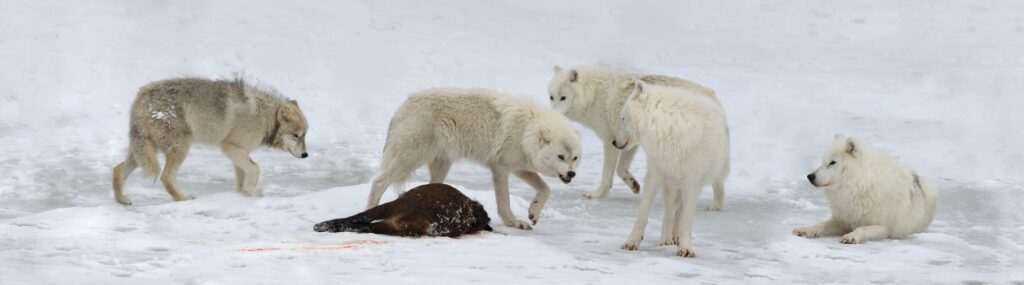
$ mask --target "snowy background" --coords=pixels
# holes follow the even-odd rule
[[[628,284],[683,282],[718,283],[1004,283],[1024,281],[1024,162],[1024,1],[692,1],[288,1],[80,1],[0,0],[0,200],[0,284],[180,284],[379,284],[436,281],[460,283]],[[465,237],[408,239],[372,235],[315,233],[312,224],[360,212],[377,169],[388,119],[407,94],[432,86],[474,86],[491,88],[544,101],[553,65],[595,64],[687,78],[716,89],[727,113],[732,136],[733,167],[723,212],[698,212],[694,229],[696,259],[682,259],[650,237],[634,253],[620,250],[636,215],[639,199],[618,180],[607,200],[585,200],[581,194],[596,189],[600,175],[601,143],[584,128],[584,155],[577,179],[569,186],[547,177],[554,194],[533,232],[494,225],[497,232]],[[183,191],[199,199],[175,204],[160,185],[135,173],[125,191],[136,204],[127,208],[113,202],[110,169],[123,159],[127,145],[127,111],[138,87],[151,81],[182,75],[225,77],[244,72],[300,102],[309,120],[310,159],[298,160],[281,151],[258,151],[253,158],[264,168],[260,186],[268,197],[251,199],[235,193],[231,163],[212,147],[194,147],[178,178]],[[808,239],[791,236],[790,229],[825,219],[829,212],[823,194],[804,181],[837,132],[860,137],[882,148],[938,183],[941,194],[935,221],[926,232],[904,239],[842,246],[835,237]],[[482,202],[497,219],[488,171],[471,164],[457,164],[447,181]],[[533,190],[513,178],[512,209],[523,219]],[[660,203],[656,203],[646,235],[655,238],[660,231]],[[633,171],[643,177],[643,155],[634,162]],[[707,188],[699,204],[706,205],[712,196]],[[410,185],[426,180],[424,169]]]

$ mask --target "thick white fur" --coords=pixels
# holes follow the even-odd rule
[[[615,137],[615,147],[622,149],[641,146],[648,155],[648,170],[645,180],[648,190],[643,193],[640,210],[634,227],[623,249],[635,250],[643,236],[652,202],[658,192],[663,192],[665,211],[661,240],[661,245],[678,244],[678,256],[694,257],[691,239],[697,197],[703,187],[726,175],[729,153],[729,142],[724,112],[719,104],[710,97],[690,89],[653,85],[638,81],[634,90],[624,105],[620,118],[621,126]]]
[[[518,220],[510,210],[508,179],[510,172],[538,191],[528,211],[533,225],[539,220],[540,212],[550,195],[548,186],[537,173],[559,178],[566,183],[570,182],[580,158],[580,137],[563,115],[523,98],[518,98],[483,89],[435,88],[412,94],[396,112],[391,121],[384,150],[380,175],[374,181],[368,201],[367,209],[376,206],[387,187],[405,181],[412,172],[424,165],[429,165],[431,183],[442,183],[454,161],[469,160],[488,167],[492,173],[499,214],[505,225],[522,229],[531,229],[531,223]]]
[[[883,151],[854,138],[836,135],[834,144],[824,158],[821,167],[807,177],[814,186],[823,188],[832,210],[832,218],[814,225],[798,228],[792,232],[796,235],[811,238],[822,236],[842,235],[840,242],[850,244],[888,238],[902,238],[914,233],[923,231],[932,221],[938,194],[933,184],[910,169],[889,156]]]
[[[594,191],[584,194],[588,198],[599,198],[606,197],[613,183],[612,171],[616,171],[618,175],[634,192],[639,193],[640,185],[628,169],[637,149],[633,148],[622,151],[612,146],[611,142],[620,124],[620,114],[624,103],[634,88],[634,82],[641,80],[650,85],[660,85],[677,87],[708,96],[717,102],[714,91],[693,82],[668,76],[635,74],[600,66],[583,66],[566,69],[556,66],[554,75],[549,84],[549,98],[551,105],[571,119],[593,130],[604,143],[604,160],[600,187]],[[724,196],[724,181],[728,172],[727,168],[716,180],[723,183],[714,183],[714,203],[708,206],[708,210],[718,210],[722,208]],[[723,167],[728,168],[728,163]]]

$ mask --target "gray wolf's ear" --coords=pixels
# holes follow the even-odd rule
[[[857,149],[855,141],[853,138],[847,138],[846,145],[846,152],[852,156],[853,156]]]
[[[578,78],[578,72],[575,70],[571,70],[570,73],[569,78],[569,82],[576,82]]]
[[[555,65],[553,69],[555,73],[558,73],[562,71],[562,67],[558,66],[560,65]]]

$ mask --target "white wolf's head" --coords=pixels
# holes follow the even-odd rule
[[[297,158],[304,158],[308,157],[306,146],[305,138],[308,127],[307,122],[303,114],[295,100],[289,100],[286,104],[282,104],[277,113],[276,118],[276,132],[272,136],[271,146],[287,151]]]
[[[840,134],[836,134],[834,143],[825,157],[823,158],[821,166],[812,173],[806,176],[810,182],[814,187],[827,187],[839,182],[842,178],[843,174],[847,172],[847,168],[856,163],[861,152],[862,143],[855,139]]]
[[[532,157],[533,166],[539,173],[547,176],[558,177],[565,183],[570,183],[575,176],[575,169],[579,165],[581,153],[580,135],[570,128],[560,128],[557,132],[539,125],[535,125],[527,128],[523,143],[525,148]]]
[[[637,122],[646,119],[637,117],[648,113],[642,110],[647,99],[644,93],[646,86],[643,81],[638,80],[634,84],[635,87],[624,104],[620,114],[620,121],[619,127],[612,142],[613,146],[622,149],[630,149],[639,145],[638,138],[640,136]]]
[[[553,108],[564,114],[568,114],[573,108],[582,93],[582,87],[579,81],[579,73],[574,69],[564,69],[556,65],[554,68],[554,74],[549,84],[549,102]]]

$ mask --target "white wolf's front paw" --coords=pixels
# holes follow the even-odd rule
[[[713,204],[709,205],[705,208],[707,212],[708,211],[719,211],[722,209],[722,205],[715,203],[711,203]]]
[[[515,228],[523,230],[532,230],[532,227],[529,222],[518,220],[512,220],[510,221],[504,221],[504,225],[508,226],[509,227]]]
[[[132,205],[132,201],[128,198],[125,196],[116,196],[115,199],[117,202],[123,205],[129,206]]]
[[[188,195],[184,195],[174,200],[177,202],[192,200],[196,199],[196,196],[193,194],[186,194]]]
[[[692,247],[680,247],[678,251],[677,252],[677,256],[684,257],[692,258],[695,257],[695,253]]]
[[[793,234],[797,236],[808,238],[817,238],[819,235],[819,233],[810,229],[806,228],[797,228],[792,231]]]
[[[620,247],[623,248],[621,249],[633,251],[631,250],[637,250],[639,247],[640,241],[638,240],[628,240]]]
[[[845,235],[840,239],[840,243],[847,244],[858,244],[860,240],[858,236],[853,233],[849,233]]]

